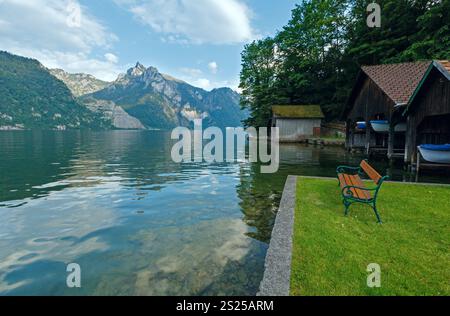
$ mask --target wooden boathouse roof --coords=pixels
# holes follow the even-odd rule
[[[430,66],[431,62],[427,61],[428,62],[418,62],[369,66],[363,66],[362,71],[379,86],[379,87],[396,105],[407,104],[409,100],[424,76]]]

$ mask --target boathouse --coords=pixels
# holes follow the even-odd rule
[[[273,115],[272,120],[272,127],[279,127],[280,138],[280,142],[298,142],[306,139],[310,137],[320,137],[321,133],[321,126],[324,115],[319,105],[277,105],[272,107],[272,111]]]
[[[417,147],[423,144],[430,144],[441,145],[450,143],[450,61],[433,61],[429,66],[423,78],[412,95],[404,112],[407,122],[405,158],[405,163],[415,163],[417,160]]]
[[[406,120],[404,113],[408,103],[420,84],[430,66],[431,62],[415,62],[407,63],[367,66],[362,66],[344,112],[344,118],[346,122],[346,148],[351,149],[363,149],[367,154],[380,153],[391,158],[397,156],[403,158],[405,150],[406,136]]]

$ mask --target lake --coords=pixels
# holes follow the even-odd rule
[[[0,132],[0,295],[256,295],[263,273],[265,256],[282,191],[287,175],[334,176],[338,164],[358,164],[362,157],[350,154],[341,148],[323,148],[298,145],[281,145],[281,167],[277,174],[260,174],[260,165],[248,163],[224,164],[177,164],[172,162],[170,154],[173,143],[168,132],[148,132],[130,131],[92,132],[70,131],[66,132],[24,131],[25,132]],[[81,268],[81,289],[69,289],[66,284],[68,263],[78,263]],[[395,167],[388,170],[394,180],[411,181],[416,178]],[[449,175],[429,175],[419,179],[428,182],[449,182]],[[387,162],[379,162],[374,165],[384,172],[387,168]]]

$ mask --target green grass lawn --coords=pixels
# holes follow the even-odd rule
[[[384,183],[379,196],[379,210],[384,223],[379,225],[371,208],[363,205],[351,205],[349,217],[345,217],[340,191],[336,180],[299,178],[297,192],[297,204],[295,216],[294,239],[291,284],[291,294],[308,296],[323,295],[327,296],[344,295],[450,295],[450,258],[449,254],[450,242],[450,187],[405,185],[397,183]],[[381,288],[368,288],[367,283],[367,266],[371,263],[378,263],[381,268]]]

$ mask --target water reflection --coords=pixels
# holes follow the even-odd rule
[[[175,164],[170,160],[171,142],[168,132],[124,132],[99,133],[81,132],[6,132],[0,133],[0,271],[0,294],[57,295],[255,295],[262,277],[266,251],[281,194],[287,175],[334,176],[337,164],[358,164],[362,157],[350,155],[340,148],[320,148],[295,145],[283,145],[280,150],[281,160],[280,170],[276,175],[260,174],[259,164]],[[66,287],[66,265],[72,261],[82,266],[82,288],[74,290]],[[376,167],[386,170],[387,165],[381,161]],[[405,174],[394,170],[394,177]]]

